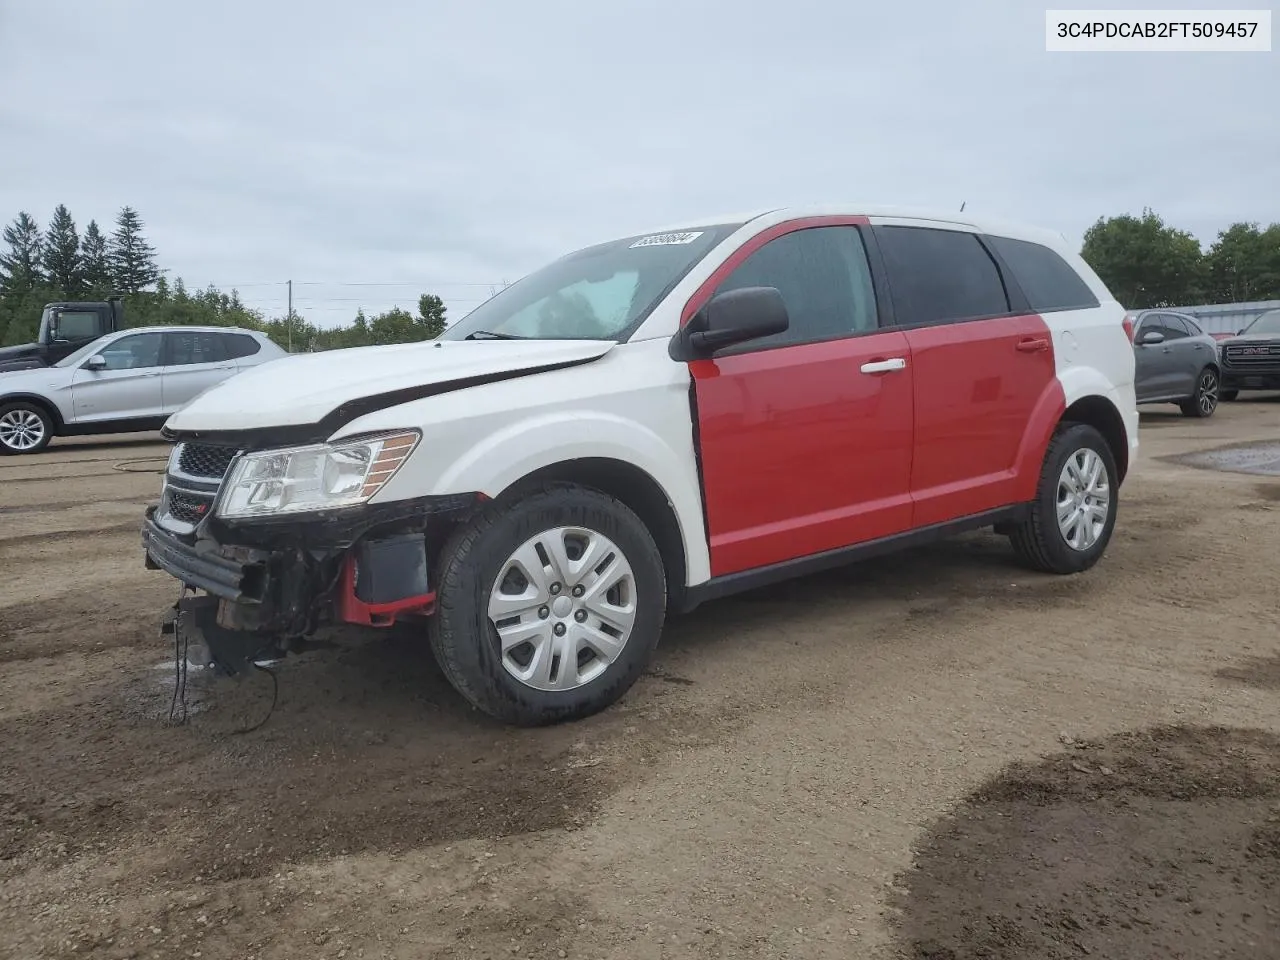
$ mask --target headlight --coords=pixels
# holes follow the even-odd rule
[[[358,505],[370,500],[396,472],[417,445],[420,435],[416,430],[358,440],[258,452],[244,455],[237,460],[223,488],[216,513],[225,519],[324,510]]]

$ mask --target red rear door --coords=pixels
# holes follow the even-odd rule
[[[911,482],[914,503],[913,526],[921,527],[988,511],[1018,501],[1018,452],[1041,397],[1058,389],[1051,333],[1043,318],[1029,311],[1022,291],[1007,280],[983,241],[976,234],[924,226],[876,226],[875,237],[884,260],[898,324],[905,330],[914,366],[915,444]]]
[[[686,316],[715,293],[747,286],[776,286],[788,307],[791,327],[786,333],[729,349],[713,359],[691,362],[713,577],[761,567],[901,532],[911,527],[910,481],[913,440],[913,368],[906,335],[878,328],[876,297],[858,222],[849,218],[793,222],[760,234],[735,254],[690,303]]]

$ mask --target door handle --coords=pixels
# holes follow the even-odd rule
[[[1022,340],[1016,345],[1016,349],[1021,352],[1027,353],[1040,352],[1048,349],[1050,344],[1048,338],[1035,338]]]
[[[906,360],[903,358],[891,358],[887,359],[869,362],[861,364],[860,371],[865,374],[874,374],[901,370],[906,367]]]

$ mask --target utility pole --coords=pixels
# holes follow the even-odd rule
[[[292,297],[292,280],[287,280],[288,294],[288,313],[286,323],[288,352],[292,353],[292,322],[293,318]]]

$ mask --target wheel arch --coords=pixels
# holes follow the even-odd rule
[[[1128,471],[1132,452],[1130,430],[1115,398],[1121,394],[1098,371],[1088,368],[1076,368],[1066,376],[1060,375],[1047,386],[1034,408],[1026,426],[1015,464],[1015,502],[1028,502],[1034,499],[1045,455],[1056,432],[1066,423],[1082,423],[1093,427],[1101,433],[1114,457],[1119,475],[1117,485],[1122,482]]]
[[[15,393],[0,396],[0,408],[12,403],[23,402],[28,403],[38,407],[45,411],[50,417],[56,433],[61,433],[65,425],[61,414],[56,405],[47,398],[37,394],[23,393]]]
[[[689,559],[686,554],[682,529],[676,509],[666,492],[654,477],[635,464],[610,457],[592,456],[559,461],[533,470],[507,486],[494,500],[510,502],[548,483],[567,483],[589,488],[617,499],[636,514],[653,536],[667,574],[669,609],[679,609],[687,587]]]
[[[1113,402],[1107,397],[1095,393],[1078,399],[1065,409],[1058,424],[1077,423],[1085,424],[1099,431],[1106,441],[1116,463],[1118,475],[1117,486],[1125,480],[1129,466],[1129,445],[1127,431],[1123,418]]]

